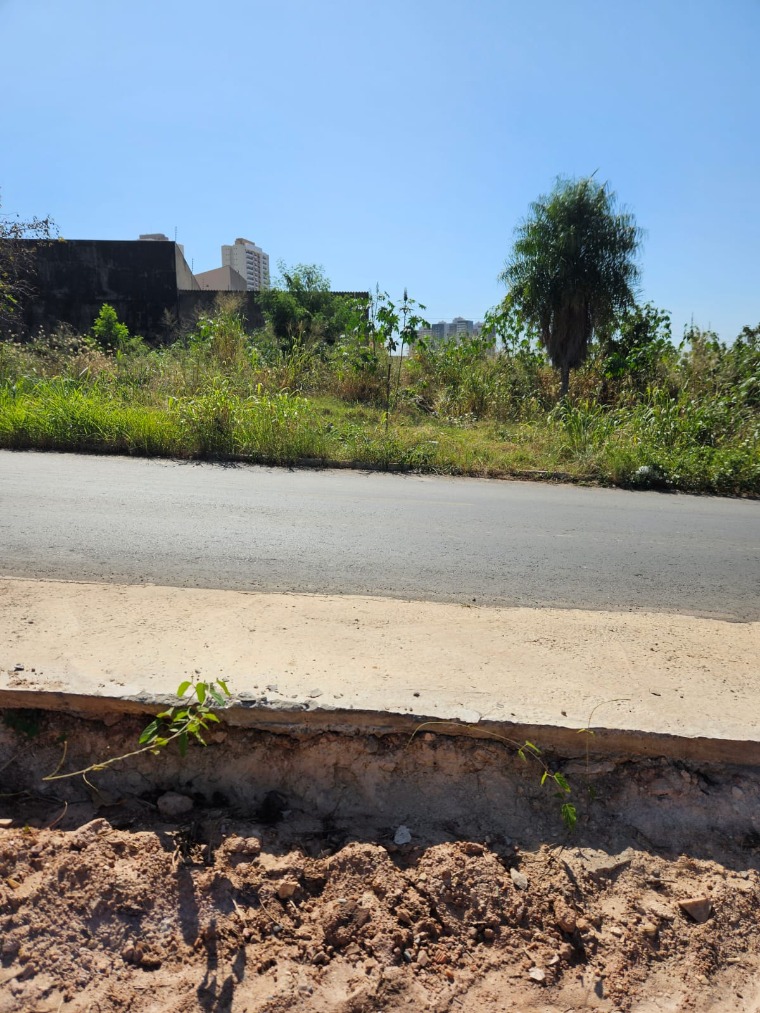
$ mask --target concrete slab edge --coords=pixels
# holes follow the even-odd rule
[[[472,719],[386,711],[336,708],[309,700],[288,705],[264,704],[257,698],[236,698],[221,714],[228,727],[247,728],[297,736],[308,736],[328,732],[346,735],[408,735],[429,732],[441,735],[498,741],[519,745],[528,740],[545,752],[571,758],[587,756],[626,759],[664,757],[670,760],[760,766],[760,740],[748,740],[667,734],[640,729],[594,727],[592,736],[580,730],[550,723],[482,720],[473,712]],[[0,710],[34,710],[64,713],[95,720],[116,714],[150,714],[177,703],[176,696],[149,694],[125,697],[89,695],[60,691],[20,689],[0,689]]]

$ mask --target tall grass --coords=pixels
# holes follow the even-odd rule
[[[570,397],[557,404],[558,379],[537,350],[526,344],[495,354],[486,342],[449,343],[420,351],[401,365],[401,382],[391,390],[390,416],[386,415],[388,356],[383,350],[365,348],[355,342],[279,348],[266,333],[247,335],[235,317],[222,314],[200,323],[192,335],[165,348],[150,350],[131,339],[128,350],[105,353],[88,338],[64,333],[22,345],[0,341],[0,446],[185,457],[239,458],[285,464],[310,460],[370,467],[400,467],[452,474],[553,476],[572,480],[738,495],[760,496],[760,352],[755,331],[729,348],[699,333],[681,350],[668,346],[643,369],[611,378],[600,354],[573,377]]]

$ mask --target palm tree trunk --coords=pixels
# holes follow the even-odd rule
[[[560,399],[566,397],[568,393],[569,387],[570,367],[567,365],[561,365],[561,382]]]

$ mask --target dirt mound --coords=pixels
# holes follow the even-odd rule
[[[140,822],[136,809],[123,830],[101,817],[69,830],[17,826],[0,830],[0,1012],[151,1011],[351,1011],[414,1009],[442,1011],[558,1010],[759,1010],[757,977],[760,949],[760,876],[755,868],[733,869],[712,860],[661,857],[632,847],[616,855],[577,846],[543,846],[533,852],[470,841],[398,846],[356,841],[334,849],[292,849],[279,828],[232,821],[224,816],[178,825]]]

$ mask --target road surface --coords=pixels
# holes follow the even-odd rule
[[[516,482],[332,471],[294,470],[61,454],[0,452],[0,576],[263,591],[369,595],[486,605],[663,611],[753,621],[760,619],[760,502]]]

